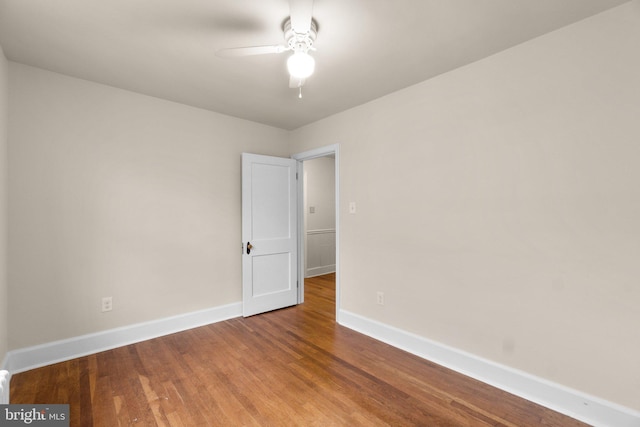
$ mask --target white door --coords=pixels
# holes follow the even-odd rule
[[[243,153],[242,158],[242,219],[243,257],[242,261],[243,275],[243,316],[249,316],[297,304],[297,213],[296,160]]]

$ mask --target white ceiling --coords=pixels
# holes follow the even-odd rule
[[[285,61],[288,53],[228,59],[215,57],[216,50],[231,47],[279,44],[284,42],[281,27],[289,12],[288,0],[0,0],[0,42],[8,59],[60,73],[287,129],[293,129],[459,67],[626,2],[616,0],[315,0],[313,15],[319,27],[316,43],[316,72],[305,84],[301,101],[295,89],[289,89]]]

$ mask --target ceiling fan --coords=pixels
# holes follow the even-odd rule
[[[283,27],[284,38],[286,43],[282,45],[275,45],[227,48],[218,50],[215,55],[222,58],[230,58],[254,55],[280,53],[292,51],[287,61],[287,66],[290,76],[289,87],[299,89],[299,97],[301,97],[301,89],[307,78],[313,74],[315,66],[315,61],[309,52],[315,50],[313,45],[317,35],[317,24],[312,17],[313,9],[313,0],[290,0],[290,17],[284,22]]]

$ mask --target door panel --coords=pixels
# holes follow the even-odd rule
[[[297,304],[297,219],[296,160],[242,153],[242,224],[243,246],[243,316],[248,316]]]
[[[253,261],[253,286],[252,293],[253,297],[258,297],[279,292],[291,290],[289,273],[291,269],[291,258],[289,253],[278,253],[278,254],[259,256],[254,256]]]
[[[253,181],[251,186],[252,196],[252,233],[254,239],[268,240],[289,238],[291,234],[290,225],[291,220],[289,207],[290,197],[289,191],[290,167],[270,164],[262,164],[254,162],[251,164]]]

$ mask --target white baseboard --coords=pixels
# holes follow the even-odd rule
[[[577,391],[561,385],[485,359],[379,322],[340,309],[339,316],[339,323],[344,326],[401,349],[438,364],[548,408],[597,427],[640,427],[640,413],[629,408]]]
[[[0,405],[10,404],[10,388],[11,374],[9,371],[0,369]]]
[[[9,351],[2,367],[13,374],[36,368],[135,343],[237,317],[242,316],[242,302],[226,305],[123,327],[25,348]]]
[[[336,272],[336,265],[334,264],[332,265],[324,266],[309,268],[306,271],[306,273],[305,278],[309,278]]]

